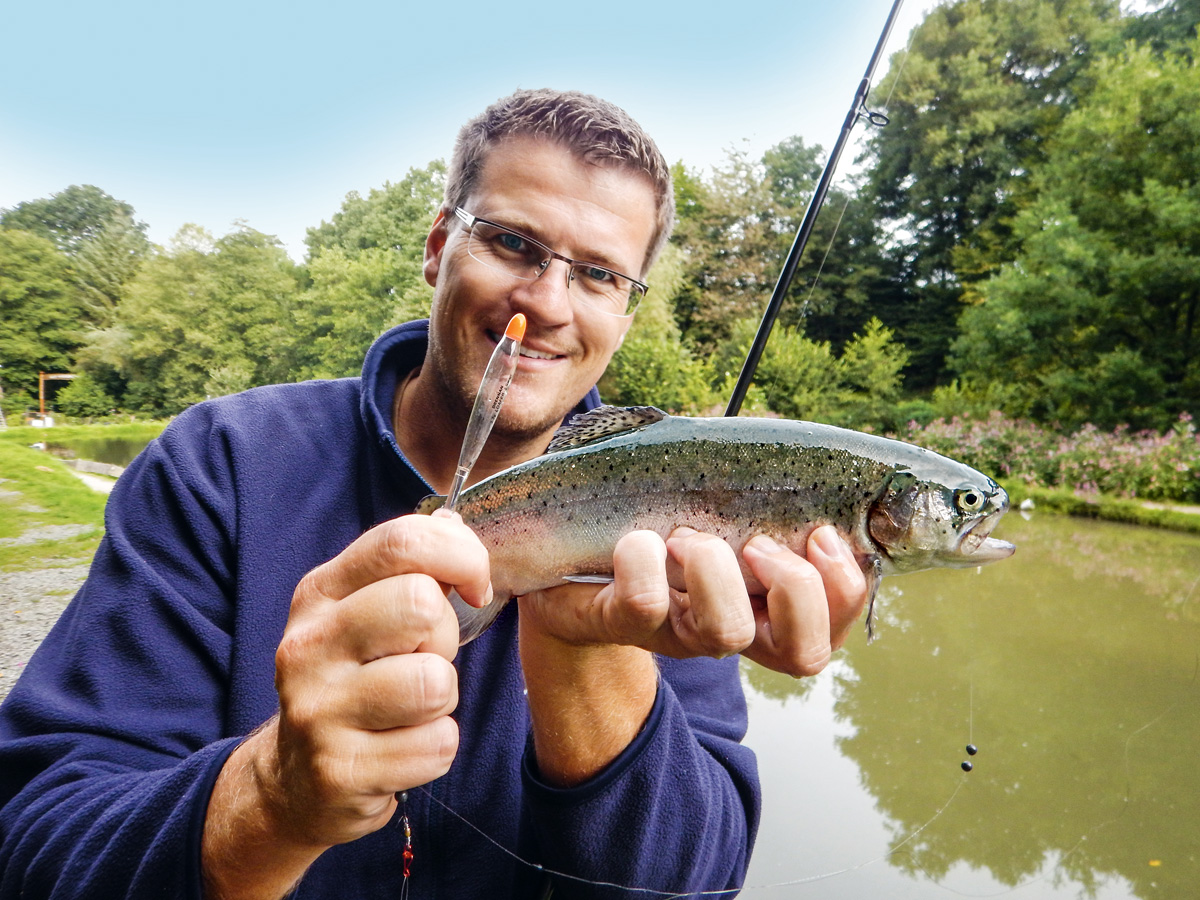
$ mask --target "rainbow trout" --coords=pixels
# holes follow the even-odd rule
[[[971,567],[1009,557],[1016,547],[988,536],[1008,507],[1008,496],[992,479],[961,463],[909,444],[833,426],[781,419],[676,417],[652,407],[602,407],[578,416],[558,431],[546,454],[493,475],[462,492],[457,510],[489,550],[495,601],[483,609],[472,608],[452,594],[463,644],[483,633],[510,598],[567,581],[611,581],[613,548],[621,535],[645,528],[665,537],[680,525],[721,536],[738,552],[751,537],[762,533],[802,554],[810,533],[821,524],[833,524],[853,550],[869,582],[868,635],[872,633],[873,602],[882,576],[938,567]],[[417,512],[432,513],[445,499],[435,495],[422,502]],[[743,563],[743,573],[752,592],[761,588]]]

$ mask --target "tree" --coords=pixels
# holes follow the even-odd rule
[[[445,164],[437,159],[423,169],[412,168],[398,184],[386,183],[381,189],[372,189],[366,199],[351,191],[331,221],[308,229],[306,241],[311,259],[332,248],[339,248],[348,256],[353,257],[370,248],[385,248],[398,252],[403,258],[419,262],[422,257],[425,240],[434,216],[441,205],[445,174]]]
[[[954,347],[954,365],[967,383],[1010,382],[1006,412],[1077,425],[1087,420],[1101,426],[1165,427],[1181,412],[1200,413],[1200,186],[1195,178],[1200,166],[1200,70],[1192,60],[1199,45],[1195,38],[1186,52],[1159,59],[1145,46],[1096,63],[1094,91],[1064,123],[1048,146],[1048,160],[1037,176],[1038,198],[1017,220],[1020,253],[980,290],[981,302],[967,310],[962,319],[962,335]]]
[[[684,253],[685,281],[676,298],[676,315],[684,336],[703,352],[711,352],[729,338],[738,320],[760,318],[772,293],[823,168],[821,147],[806,145],[801,137],[792,137],[769,149],[757,163],[743,152],[731,151],[725,163],[706,178],[678,164],[673,168],[679,222],[673,241]],[[780,324],[797,328],[839,349],[870,317],[875,295],[886,287],[872,207],[835,188],[830,192],[780,312]]]
[[[134,222],[134,208],[127,203],[115,199],[94,185],[72,185],[63,191],[46,198],[23,202],[0,214],[0,227],[29,231],[51,240],[61,252],[73,254],[85,243],[96,238],[115,220],[121,220],[142,236],[143,245],[147,244],[144,234],[147,225]]]
[[[69,382],[55,397],[55,406],[68,416],[79,417],[92,417],[108,415],[116,405],[112,397],[107,393],[102,385],[85,373]]]
[[[1200,0],[1172,0],[1155,10],[1136,16],[1129,17],[1122,32],[1122,38],[1148,45],[1157,55],[1173,53],[1191,54],[1193,40],[1200,25]]]
[[[125,288],[149,252],[150,243],[145,234],[146,224],[135,221],[133,207],[112,197],[93,185],[74,185],[52,197],[24,202],[0,215],[0,227],[7,229],[22,229],[50,240],[72,263],[71,279],[79,291],[86,324],[101,328],[107,327],[111,322],[114,311],[124,297]]]
[[[0,363],[6,391],[36,398],[38,371],[64,372],[70,369],[75,351],[82,341],[80,322],[83,311],[72,285],[69,261],[47,238],[28,232],[12,229],[0,229]]]
[[[331,247],[314,256],[307,264],[310,286],[297,300],[295,325],[302,336],[297,377],[343,377],[359,373],[366,350],[382,332],[394,325],[430,314],[431,291],[421,278],[419,263],[392,248],[368,247],[353,255],[339,247]],[[404,291],[397,292],[397,285],[408,286]]]
[[[204,398],[260,385],[289,380],[294,369],[297,339],[294,323],[294,309],[300,274],[276,239],[243,226],[217,241],[197,226],[183,226],[170,249],[154,254],[139,271],[111,327],[93,332],[85,358],[88,371],[117,373],[124,382],[124,406],[156,414],[173,414]]]
[[[651,288],[637,310],[634,322],[600,382],[600,390],[606,402],[616,405],[654,405],[671,412],[702,412],[716,401],[709,387],[711,372],[703,360],[697,358],[683,340],[672,313],[669,298],[674,296],[683,280],[682,251],[669,243],[647,277]]]
[[[867,153],[871,191],[894,238],[892,250],[910,294],[905,302],[895,305],[896,316],[885,319],[911,351],[910,381],[927,387],[943,377],[944,358],[955,333],[961,298],[1016,254],[1012,220],[1028,199],[1030,174],[1044,162],[1045,142],[1090,85],[1081,77],[1093,46],[1105,44],[1118,25],[1119,8],[1116,0],[961,0],[935,7],[914,32],[906,56],[897,55],[874,95],[888,98],[889,126],[872,132]]]
[[[819,421],[862,429],[893,430],[904,423],[898,421],[897,407],[900,396],[901,371],[907,361],[907,350],[894,341],[892,332],[873,318],[861,332],[847,341],[840,356],[834,353],[828,341],[814,341],[791,326],[777,327],[763,354],[754,382],[760,410],[766,409],[789,418]],[[713,369],[725,374],[728,384],[721,387],[726,395],[757,330],[754,322],[745,320],[735,325],[732,340],[713,357]]]

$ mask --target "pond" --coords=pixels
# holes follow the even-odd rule
[[[131,438],[118,438],[98,436],[79,436],[53,442],[47,445],[47,451],[59,457],[84,459],[124,467],[128,466],[149,442],[145,439]]]
[[[937,571],[886,579],[879,600],[879,637],[871,646],[856,632],[834,666],[815,679],[795,681],[744,662],[751,721],[747,741],[760,756],[765,812],[744,896],[754,899],[887,897],[891,900],[949,896],[1043,898],[1185,898],[1200,894],[1200,537],[1048,515],[1010,513],[996,534],[1019,545],[1013,559],[977,570]]]

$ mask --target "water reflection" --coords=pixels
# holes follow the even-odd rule
[[[750,744],[759,752],[767,804],[760,844],[748,884],[759,885],[838,873],[809,883],[751,892],[750,896],[881,897],[943,896],[946,889],[990,897],[1019,887],[1019,897],[1195,897],[1200,878],[1200,772],[1194,762],[1200,737],[1200,537],[1044,515],[1027,522],[1010,515],[999,535],[1018,544],[1018,556],[978,573],[941,571],[889,579],[880,600],[881,638],[869,647],[856,635],[833,671],[805,685],[746,664],[751,710]],[[979,746],[970,775],[960,770],[968,742]]]
[[[76,437],[48,445],[47,450],[55,455],[67,458],[79,458],[124,467],[128,466],[147,444],[148,440],[140,439],[97,437]]]

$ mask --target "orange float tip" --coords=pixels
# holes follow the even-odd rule
[[[522,313],[518,313],[513,316],[505,330],[505,337],[518,341],[522,341],[526,328],[526,317]]]

